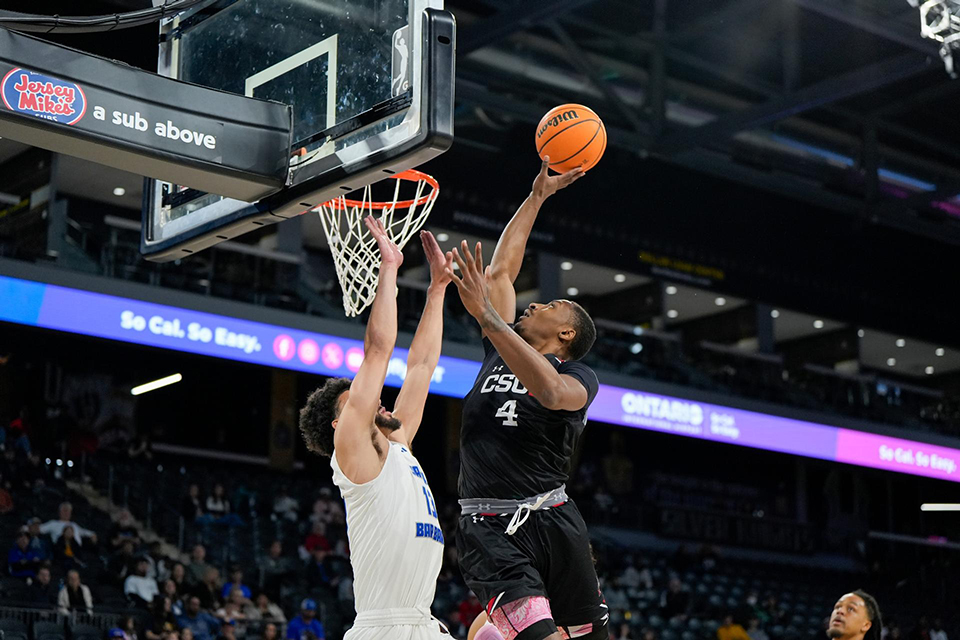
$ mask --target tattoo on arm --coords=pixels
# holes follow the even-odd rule
[[[487,333],[496,333],[506,331],[510,328],[497,312],[493,306],[488,300],[486,309],[479,323],[483,331]]]

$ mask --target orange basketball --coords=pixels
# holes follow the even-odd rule
[[[549,167],[558,172],[566,172],[581,165],[585,172],[593,167],[601,158],[606,148],[607,136],[603,123],[594,111],[582,105],[576,104],[564,104],[551,109],[541,120],[536,131],[536,142],[538,155],[542,158],[549,156],[550,160]]]

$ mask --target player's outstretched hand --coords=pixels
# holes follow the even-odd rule
[[[388,266],[398,267],[402,265],[403,259],[403,255],[400,249],[389,237],[381,221],[370,216],[366,216],[364,220],[365,225],[377,242],[381,257],[381,267]]]
[[[436,286],[444,289],[451,281],[451,276],[447,274],[452,272],[453,260],[453,256],[452,252],[443,252],[433,234],[429,231],[423,230],[420,234],[421,240],[430,269],[431,281],[431,286]]]
[[[540,199],[544,199],[551,196],[559,190],[568,186],[582,177],[584,173],[581,167],[577,167],[565,173],[553,176],[549,174],[549,156],[545,156],[542,161],[541,170],[534,182],[532,192],[534,196]]]
[[[463,258],[455,247],[453,251],[453,258],[456,262],[462,274],[462,278],[457,276],[451,267],[446,268],[448,275],[457,287],[462,301],[466,309],[474,318],[481,320],[489,305],[489,291],[482,260],[481,242],[477,242],[475,249],[472,255],[465,239],[460,245],[463,252]]]

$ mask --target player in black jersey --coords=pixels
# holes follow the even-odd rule
[[[565,299],[530,305],[515,322],[516,296],[513,284],[519,272],[527,240],[541,206],[548,197],[582,177],[580,169],[550,177],[546,158],[531,192],[502,233],[490,266],[484,270],[479,242],[472,253],[465,241],[454,254],[463,278],[452,275],[466,309],[479,321],[484,334],[485,356],[479,376],[464,401],[461,437],[460,520],[457,539],[460,565],[468,586],[486,603],[486,614],[505,640],[607,639],[607,616],[592,559],[586,527],[577,508],[564,492],[573,453],[586,422],[586,411],[599,389],[595,372],[578,361],[589,351],[597,335],[592,319],[579,304]]]

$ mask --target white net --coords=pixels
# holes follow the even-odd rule
[[[940,54],[943,60],[947,71],[953,78],[957,77],[953,56],[954,51],[960,48],[960,0],[907,0],[910,5],[919,8],[921,21],[921,36],[941,43]]]
[[[392,200],[381,202],[372,200],[372,189],[369,185],[364,188],[362,200],[348,200],[344,196],[322,204],[318,210],[334,261],[338,279],[342,289],[344,310],[347,317],[356,316],[373,302],[376,292],[379,272],[380,256],[376,241],[366,228],[362,219],[369,215],[379,218],[392,241],[402,250],[407,243],[423,226],[432,209],[439,194],[439,185],[432,177],[417,171],[410,170],[391,177],[395,182]],[[415,188],[415,192],[409,200],[400,200],[402,190]]]

